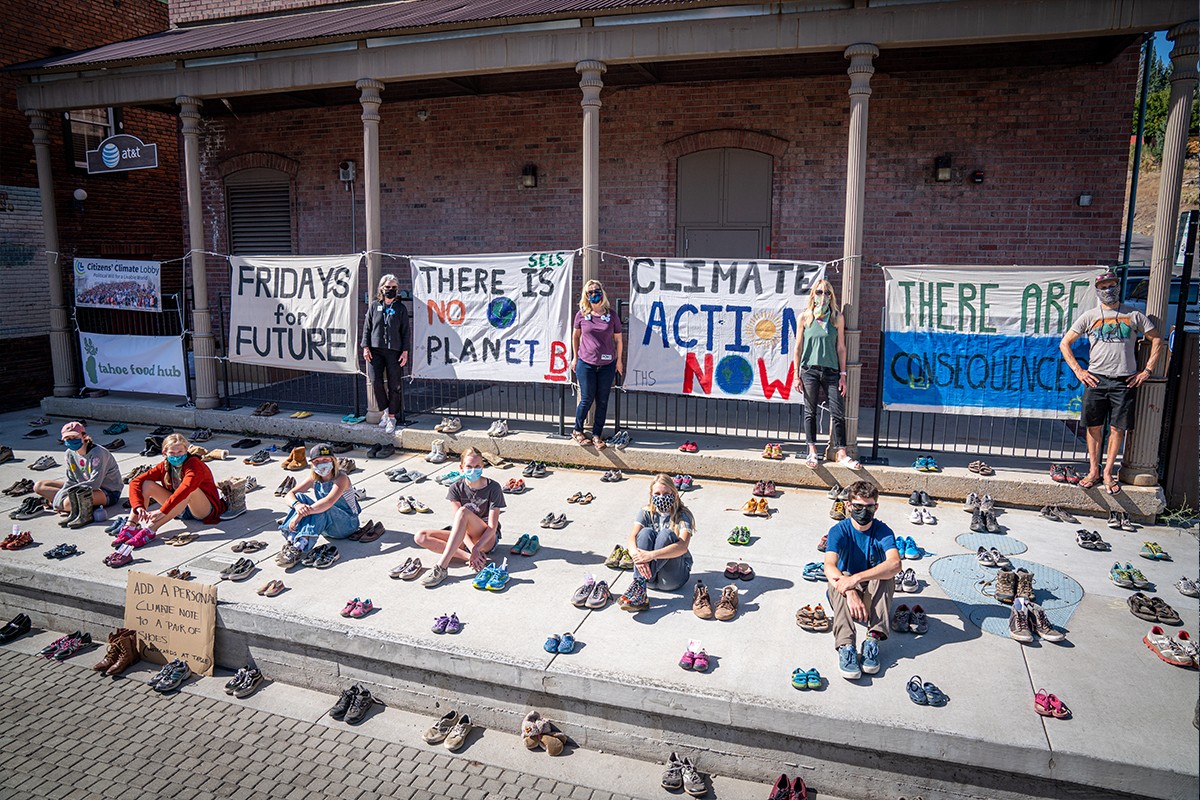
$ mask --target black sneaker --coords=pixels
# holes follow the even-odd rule
[[[193,442],[204,442],[210,440],[213,436],[211,429],[205,428],[198,428],[193,433],[191,438]]]
[[[311,567],[315,565],[318,560],[322,558],[323,554],[330,545],[320,545],[308,551],[304,556],[301,563],[305,566]]]
[[[256,668],[249,668],[246,673],[243,679],[233,691],[233,695],[239,699],[243,699],[253,694],[259,687],[265,679],[261,671]]]
[[[336,546],[331,545],[327,545],[325,549],[314,562],[314,566],[318,569],[326,569],[334,565],[340,559],[340,554]]]
[[[360,723],[366,716],[371,707],[375,701],[369,690],[359,686],[360,690],[351,700],[348,709],[344,716],[345,722],[352,725]]]
[[[170,426],[162,425],[150,432],[152,436],[164,437],[174,433],[175,429]]]
[[[244,459],[244,463],[251,465],[262,465],[270,462],[271,458],[270,454],[267,450],[263,449],[254,453],[254,455],[248,458]]]
[[[303,439],[292,437],[287,440],[281,447],[282,450],[289,451],[298,448],[306,448],[305,442]]]
[[[328,712],[331,717],[338,720],[344,719],[353,701],[363,689],[357,683],[342,692],[338,699]]]
[[[232,695],[236,689],[244,680],[248,674],[249,668],[244,667],[239,669],[235,674],[225,685],[225,693],[228,695]]]
[[[336,454],[340,454],[348,452],[354,449],[354,444],[347,442],[340,442],[331,444],[331,450]]]
[[[392,457],[395,453],[395,446],[389,443],[380,447],[375,457],[383,459]]]
[[[377,443],[372,445],[367,452],[367,457],[372,459],[377,457],[383,445]]]
[[[914,490],[910,495],[908,503],[913,506],[919,506],[922,504],[920,498],[920,491]]]
[[[927,507],[932,507],[933,503],[932,499],[928,493],[922,490],[923,491],[919,491],[920,504]]]
[[[61,662],[72,656],[81,649],[92,644],[92,638],[90,634],[85,632],[81,635],[73,636],[61,647],[57,651],[53,653],[53,659]]]

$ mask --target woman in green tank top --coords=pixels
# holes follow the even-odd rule
[[[832,286],[827,280],[821,280],[814,285],[808,299],[808,306],[801,316],[799,326],[800,330],[794,355],[796,388],[803,392],[805,430],[809,452],[805,465],[815,469],[820,462],[816,447],[817,414],[821,391],[823,388],[831,417],[831,444],[837,451],[836,462],[852,469],[858,469],[862,466],[847,454],[846,447],[844,405],[846,353],[844,331],[844,319],[839,312]]]

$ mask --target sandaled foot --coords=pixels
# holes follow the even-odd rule
[[[814,451],[813,453],[809,453],[805,461],[805,464],[807,467],[815,469],[819,464],[819,457]]]
[[[1093,488],[1096,484],[1100,482],[1100,476],[1097,474],[1092,474],[1090,473],[1079,480],[1077,485],[1082,488],[1087,489]]]
[[[601,450],[606,449],[607,445],[603,438],[600,436],[595,436],[592,440],[592,444],[597,450]]]

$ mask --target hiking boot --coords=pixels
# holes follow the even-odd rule
[[[140,660],[139,647],[135,631],[128,630],[126,634],[117,639],[116,644],[118,651],[115,661],[105,670],[105,674],[111,677],[121,673]]]
[[[709,619],[713,617],[713,610],[707,587],[698,579],[695,586],[692,608],[695,615],[702,619]]]
[[[1018,568],[1015,573],[1016,582],[1015,587],[1015,595],[1029,600],[1033,600],[1033,592],[1034,576],[1028,571],[1023,568]]]
[[[103,672],[110,668],[120,657],[120,652],[116,643],[118,639],[129,634],[131,631],[125,628],[119,628],[109,634],[107,638],[108,647],[103,658],[92,667],[93,671]]]
[[[1029,621],[1029,615],[1026,611],[1024,601],[1014,601],[1009,621],[1009,637],[1021,643],[1029,643],[1033,641],[1034,637]]]
[[[830,518],[838,521],[846,519],[845,502],[841,500],[835,500],[829,513]]]
[[[738,590],[736,586],[728,585],[722,591],[721,596],[717,604],[714,615],[717,620],[724,621],[732,620],[737,613],[738,605]]]
[[[1017,579],[1016,573],[1011,570],[1003,569],[995,577],[994,592],[995,599],[1001,603],[1012,604],[1016,595]]]
[[[861,671],[858,661],[858,654],[852,643],[838,648],[839,658],[839,671],[844,678],[848,680],[856,680],[861,678]]]
[[[629,589],[619,598],[618,603],[621,609],[632,612],[647,610],[649,606],[646,579],[639,573],[633,577]]]
[[[90,486],[85,486],[70,494],[72,511],[75,516],[68,520],[66,527],[73,529],[79,529],[92,522],[95,508],[93,502],[93,493]]]
[[[1028,614],[1028,625],[1038,636],[1047,641],[1056,642],[1065,640],[1065,634],[1054,628],[1042,607],[1036,603],[1026,602],[1025,606]]]

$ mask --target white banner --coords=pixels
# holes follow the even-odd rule
[[[358,345],[356,335],[357,288],[360,254],[330,256],[230,257],[232,298],[228,350],[231,361],[319,372],[357,372]]]
[[[85,384],[88,388],[183,396],[188,395],[182,341],[178,336],[161,337],[88,333],[79,332]]]
[[[809,291],[816,281],[824,279],[825,267],[822,262],[687,259],[683,260],[637,258],[630,261],[630,316],[628,330],[629,354],[624,386],[629,390],[762,401],[788,402],[795,386],[794,353],[798,318],[807,306]]]
[[[1039,418],[1078,418],[1082,402],[1082,385],[1064,362],[1058,347],[1062,337],[1079,313],[1097,306],[1093,278],[1103,267],[988,267],[919,265],[886,268],[886,311],[883,334],[883,404],[889,410],[939,412],[988,416]],[[1087,364],[1088,337],[1080,337],[1073,350],[1081,363]]]
[[[82,258],[74,258],[75,306],[155,312],[162,311],[160,276],[160,262]]]
[[[565,382],[569,380],[567,344],[572,316],[571,278],[574,252],[567,251],[513,254],[487,254],[439,257],[412,257],[411,262],[414,300],[413,373],[416,378],[448,379],[463,378],[513,382]]]

